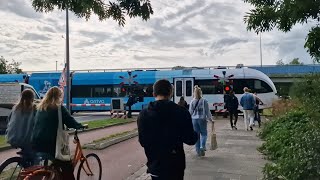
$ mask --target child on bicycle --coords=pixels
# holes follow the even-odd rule
[[[38,110],[35,117],[36,120],[33,132],[32,139],[33,148],[38,152],[45,153],[49,155],[54,158],[55,157],[56,141],[58,125],[59,120],[58,115],[58,107],[61,106],[62,117],[62,121],[68,128],[72,128],[79,129],[84,127],[74,119],[65,107],[61,105],[62,103],[62,91],[57,87],[52,87],[46,94],[42,101],[38,104]],[[62,169],[63,180],[71,180],[75,179],[73,173],[73,167],[70,161],[65,161],[55,160],[54,164]]]

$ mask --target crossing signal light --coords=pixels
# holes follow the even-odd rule
[[[224,90],[226,94],[229,94],[232,89],[231,86],[227,85],[225,87],[224,85]]]

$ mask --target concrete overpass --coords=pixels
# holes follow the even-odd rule
[[[268,66],[253,66],[249,67],[260,71],[264,73],[269,76],[274,83],[280,95],[288,95],[290,88],[294,82],[302,78],[306,75],[311,74],[320,73],[320,65],[279,65],[281,66],[275,65],[272,65]]]

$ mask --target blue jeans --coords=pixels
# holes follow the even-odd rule
[[[198,133],[198,138],[200,135],[200,137],[196,143],[196,151],[199,155],[200,153],[200,149],[206,150],[207,133],[207,121],[204,119],[192,119],[194,131]]]

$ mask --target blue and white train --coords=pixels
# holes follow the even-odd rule
[[[225,81],[233,90],[238,98],[242,95],[244,87],[248,87],[257,93],[259,98],[265,103],[261,108],[267,108],[271,107],[273,100],[277,99],[277,91],[274,84],[269,77],[260,71],[249,68],[187,68],[179,70],[139,70],[131,71],[131,76],[126,72],[73,72],[71,80],[71,104],[110,104],[112,98],[123,98],[125,103],[128,99],[128,83],[134,84],[136,92],[143,96],[143,102],[138,102],[132,106],[132,110],[137,111],[141,110],[144,106],[155,99],[152,95],[153,89],[153,84],[160,79],[168,79],[174,87],[173,101],[178,102],[181,96],[189,103],[193,97],[193,88],[195,84],[202,87],[203,95],[209,102],[211,110],[215,110],[214,103],[224,103],[224,87],[222,82]],[[61,73],[57,72],[50,72],[46,73],[30,73],[28,83],[33,86],[40,95],[44,95],[49,88],[53,86],[57,86]],[[110,110],[110,106],[72,106],[72,112],[89,111],[103,111]],[[0,80],[1,83],[1,75]]]

